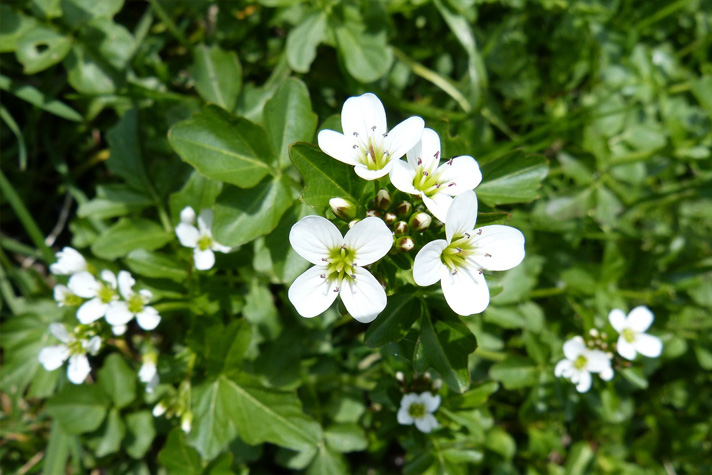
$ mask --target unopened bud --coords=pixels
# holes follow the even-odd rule
[[[373,209],[369,209],[366,213],[366,217],[381,217],[381,213],[379,210]]]
[[[155,417],[159,417],[165,413],[167,409],[166,405],[162,402],[159,402],[153,409],[151,414]]]
[[[412,211],[413,207],[411,203],[408,201],[403,201],[399,203],[398,204],[395,209],[396,214],[400,217],[403,217],[409,215]]]
[[[192,423],[193,417],[192,412],[188,411],[183,414],[181,418],[181,428],[185,434],[189,434],[192,428]]]
[[[404,221],[400,221],[395,224],[394,229],[395,234],[399,236],[407,234],[409,230],[408,224]]]
[[[396,244],[396,248],[401,252],[406,253],[412,251],[415,246],[413,239],[409,236],[402,236],[397,239]]]
[[[180,216],[181,223],[187,224],[191,225],[195,223],[196,214],[193,208],[188,206],[181,211]]]
[[[395,223],[397,219],[397,216],[392,212],[388,212],[384,215],[383,219],[387,225],[391,225]]]
[[[429,227],[432,222],[432,218],[430,214],[423,212],[419,212],[412,215],[408,223],[413,230],[418,231],[424,231]]]
[[[402,382],[405,380],[405,376],[403,372],[402,371],[398,371],[395,373],[395,377],[398,381]]]
[[[360,221],[360,219],[354,219],[348,223],[348,225],[349,229],[353,228],[354,225]]]
[[[589,335],[594,338],[598,337],[599,333],[597,329],[593,328],[589,330]]]
[[[383,210],[387,210],[391,207],[392,203],[392,197],[388,190],[384,189],[380,189],[377,194],[375,198],[375,202],[376,206]]]
[[[355,218],[356,214],[356,206],[349,201],[338,197],[336,197],[329,200],[329,204],[331,209],[335,216],[339,218],[344,221],[349,221]]]

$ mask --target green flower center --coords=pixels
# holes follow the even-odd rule
[[[110,303],[114,298],[116,292],[110,285],[105,282],[101,281],[100,283],[100,287],[97,293],[97,297],[104,303]]]
[[[426,413],[426,409],[424,404],[418,403],[412,403],[408,409],[408,414],[413,418],[418,419],[424,417]]]
[[[76,295],[71,293],[67,293],[64,297],[63,302],[66,306],[76,307],[80,306],[83,302],[82,298]]]
[[[361,155],[356,159],[370,170],[381,170],[390,160],[390,153],[384,150],[382,140],[374,140],[370,133],[366,142],[362,141],[361,137],[358,133],[354,132],[354,137],[358,142],[353,148],[360,148]]]
[[[80,340],[74,340],[67,343],[66,344],[67,348],[68,348],[71,355],[83,354],[87,353],[86,352]]]
[[[579,355],[573,363],[574,368],[578,370],[583,370],[586,366],[588,361],[586,357],[582,355]]]
[[[129,312],[133,314],[137,314],[143,311],[145,304],[144,297],[139,294],[134,294],[128,299],[127,303]]]
[[[636,334],[632,329],[628,328],[627,328],[623,330],[622,335],[627,342],[632,344],[635,340]]]
[[[345,278],[351,279],[355,277],[354,263],[356,252],[343,246],[341,247],[330,250],[328,258],[323,258],[322,260],[326,261],[326,273],[321,275],[330,281],[335,280],[340,283]]]
[[[197,243],[197,247],[202,251],[204,251],[211,248],[213,241],[212,237],[208,235],[202,235],[199,239]]]
[[[452,241],[443,251],[441,255],[441,262],[450,269],[452,273],[456,273],[458,269],[466,266],[467,261],[467,257],[474,253],[476,248],[474,244],[470,239],[471,235],[467,233],[463,236],[455,235]]]
[[[435,195],[443,189],[440,179],[441,173],[436,172],[438,163],[436,161],[430,169],[425,169],[423,165],[419,165],[416,169],[413,185],[416,189],[424,193],[426,196],[431,197]]]

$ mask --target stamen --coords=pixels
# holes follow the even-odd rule
[[[482,275],[483,274],[483,270],[481,268],[479,269],[478,270],[479,275]]]
[[[440,183],[436,183],[435,188],[438,189],[439,189],[441,185]]]
[[[454,182],[452,182],[448,184],[448,187],[454,186],[457,184]]]
[[[360,147],[356,144],[352,146],[353,149],[357,149]]]
[[[357,278],[356,277],[356,274],[352,274],[349,276],[353,279]]]
[[[436,153],[435,151],[434,158],[439,159],[440,151],[437,151]]]
[[[385,138],[389,135],[386,133],[382,134],[383,137]]]
[[[466,238],[469,239],[471,237],[469,233],[465,233]]]
[[[374,131],[377,129],[377,125],[376,127],[375,125],[371,127],[371,130]]]
[[[353,132],[353,136],[359,137],[357,136],[359,136],[358,132]]]
[[[327,258],[322,258],[320,259],[324,262],[328,262],[330,260]]]
[[[320,276],[323,280],[324,278],[325,280],[326,276],[325,274],[321,274]]]
[[[453,163],[454,158],[451,158],[447,163],[448,165],[452,165]]]
[[[456,247],[456,251],[459,253],[463,252],[462,251],[462,248],[458,247]]]
[[[341,249],[346,249],[346,247],[345,242],[343,245],[342,243]]]
[[[491,254],[487,253],[485,253],[485,257],[492,257]]]
[[[423,176],[428,176],[428,172],[427,171],[423,171]]]
[[[456,270],[458,269],[453,269],[452,273],[450,274],[452,275],[456,275],[458,271]]]
[[[339,292],[340,288],[339,287],[335,287],[334,290],[334,292]]]
[[[417,161],[417,164],[420,165],[422,164],[422,159],[419,157]]]
[[[478,229],[477,232],[478,235],[481,235],[483,231],[482,229]]]

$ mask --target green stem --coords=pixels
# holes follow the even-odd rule
[[[182,32],[181,32],[165,10],[163,8],[158,0],[148,0],[151,7],[156,14],[165,25],[166,27],[171,33],[182,45],[188,49],[190,49],[191,45]]]

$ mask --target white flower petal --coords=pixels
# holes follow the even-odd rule
[[[105,303],[97,297],[86,302],[79,307],[76,316],[80,323],[85,324],[91,323],[105,316],[109,305]]]
[[[392,167],[389,176],[392,183],[397,189],[405,193],[416,195],[420,195],[420,193],[413,185],[415,174],[415,169],[407,163],[401,160],[394,160],[392,163]]]
[[[456,235],[460,236],[471,232],[474,228],[476,222],[478,209],[478,204],[476,195],[474,191],[468,191],[457,196],[453,201],[448,211],[445,223],[446,238],[450,243]]]
[[[627,326],[627,319],[625,314],[622,310],[618,309],[613,309],[609,314],[609,321],[614,329],[620,334]]]
[[[338,295],[335,282],[329,282],[320,276],[326,273],[326,266],[314,266],[303,273],[298,277],[289,288],[288,295],[290,301],[302,317],[308,318],[312,318],[322,313],[328,309],[335,300]]]
[[[401,406],[397,413],[397,422],[403,425],[411,425],[413,424],[415,420],[409,415],[408,411],[408,407],[405,407]]]
[[[108,270],[103,270],[100,275],[102,280],[108,284],[111,288],[116,289],[117,287],[117,279],[114,273]]]
[[[96,335],[91,338],[91,339],[87,341],[83,341],[82,344],[83,348],[90,354],[94,355],[98,353],[101,347],[102,341],[100,336]]]
[[[146,383],[146,387],[145,389],[147,393],[152,394],[155,389],[159,383],[160,382],[159,375],[155,374],[151,380]]]
[[[404,395],[401,400],[400,407],[405,409],[408,410],[411,404],[415,402],[419,402],[420,400],[418,394],[414,393],[409,393],[405,395]]]
[[[196,247],[193,252],[194,265],[197,270],[208,270],[212,268],[215,262],[215,257],[214,253],[212,249],[201,250]]]
[[[129,300],[134,293],[133,288],[136,282],[128,271],[121,270],[118,275],[118,283],[119,291],[124,299]]]
[[[43,348],[38,355],[38,360],[47,371],[53,371],[60,367],[69,356],[70,352],[66,345],[56,345]]]
[[[180,222],[189,225],[195,224],[196,214],[193,208],[187,205],[180,213]]]
[[[441,397],[438,395],[433,395],[429,392],[425,392],[420,394],[420,401],[424,404],[426,409],[429,413],[433,413],[438,409],[441,402]]]
[[[143,363],[138,373],[139,380],[147,384],[156,375],[157,371],[156,364],[151,362]]]
[[[420,141],[411,149],[418,154],[414,157],[415,161],[415,166],[418,166],[418,159],[421,160],[420,166],[427,171],[435,170],[439,164],[440,160],[441,144],[438,134],[432,129],[424,127]]]
[[[572,367],[573,369],[572,362],[568,359],[563,359],[558,362],[554,369],[554,373],[556,377],[569,377],[571,373]]]
[[[144,303],[148,302],[152,299],[153,295],[151,291],[146,289],[140,289],[138,293],[143,297]]]
[[[70,247],[64,247],[61,251],[55,254],[58,261],[50,265],[50,273],[57,275],[70,275],[87,270],[87,263],[83,256],[76,250]]]
[[[482,180],[482,175],[479,166],[473,157],[469,156],[458,156],[446,162],[437,169],[443,192],[453,196],[458,195],[468,190],[472,190],[479,185]]]
[[[567,359],[573,362],[581,355],[585,353],[587,349],[583,339],[579,336],[576,336],[571,339],[565,342],[563,346],[563,351]]]
[[[68,282],[68,288],[76,295],[85,298],[94,298],[101,286],[100,284],[92,274],[86,271],[82,271],[71,276]]]
[[[608,367],[599,373],[599,376],[602,380],[606,381],[610,381],[614,376],[614,372],[612,368],[613,367],[608,366]]]
[[[428,286],[437,283],[440,279],[442,271],[448,269],[441,261],[442,252],[448,245],[447,241],[441,239],[429,242],[419,251],[415,258],[413,268],[413,276],[417,285],[422,286]]]
[[[110,303],[105,316],[106,321],[113,326],[122,325],[126,325],[135,315],[128,310],[128,304],[124,301],[117,301]]]
[[[213,211],[210,209],[203,209],[197,219],[198,227],[199,231],[203,234],[207,234],[212,236],[211,231],[212,224],[213,218]]]
[[[51,334],[64,343],[67,343],[73,340],[73,339],[67,331],[63,324],[59,323],[51,323],[49,326],[49,330]]]
[[[446,222],[449,209],[454,199],[450,196],[444,193],[438,193],[430,197],[426,196],[422,196],[423,202],[432,215],[439,220],[443,222]]]
[[[486,309],[489,304],[489,290],[484,277],[477,269],[466,267],[460,267],[455,274],[444,265],[441,271],[441,284],[444,296],[448,304],[453,311],[461,316],[465,316],[480,313]]]
[[[607,355],[603,351],[599,350],[588,350],[586,354],[587,361],[586,370],[593,373],[599,373],[611,367],[610,360]]]
[[[586,392],[590,389],[592,383],[592,379],[591,374],[585,371],[580,371],[578,374],[578,381],[576,387],[577,391],[581,393]]]
[[[363,266],[371,264],[377,261],[386,255],[391,248],[393,243],[393,235],[382,219],[375,217],[367,217],[354,225],[346,234],[344,238],[344,243],[348,249],[354,250],[355,256],[354,263],[359,266]]]
[[[385,291],[382,286],[374,276],[368,271],[360,267],[355,267],[354,272],[355,278],[343,280],[339,293],[344,304],[348,312],[353,318],[362,323],[369,323],[375,319],[383,310],[386,306],[387,302]]]
[[[645,332],[651,325],[653,323],[654,317],[651,311],[646,306],[639,306],[632,309],[628,315],[627,326],[636,332]]]
[[[111,327],[112,334],[116,336],[120,336],[124,334],[127,331],[128,327],[127,325],[115,325]]]
[[[662,342],[658,337],[644,333],[640,333],[636,335],[636,339],[634,343],[635,350],[645,356],[653,358],[659,357],[662,352]]]
[[[200,232],[195,226],[181,222],[175,229],[176,234],[182,246],[186,247],[195,248],[200,237]]]
[[[142,312],[141,312],[136,315],[136,319],[139,326],[143,329],[147,331],[153,330],[157,327],[161,320],[159,313],[156,309],[150,306],[145,306]]]
[[[213,242],[211,246],[212,250],[223,253],[228,253],[232,251],[232,247],[225,246],[214,241]]]
[[[393,161],[389,161],[383,168],[375,170],[369,170],[366,166],[361,164],[357,164],[354,168],[355,173],[362,179],[370,181],[378,179],[383,177],[389,174],[392,167]]]
[[[470,236],[476,248],[472,256],[468,257],[478,266],[486,270],[497,271],[501,271],[508,270],[518,265],[523,259],[525,255],[524,244],[525,240],[523,234],[517,229],[509,226],[499,225],[491,225],[476,229]]]
[[[629,360],[634,360],[636,356],[636,349],[634,345],[630,343],[622,336],[619,336],[617,343],[617,352],[623,357]]]
[[[61,284],[59,284],[54,287],[53,292],[53,297],[60,307],[65,305],[65,301],[68,296],[72,294],[68,287]]]
[[[389,158],[392,160],[400,159],[420,141],[422,137],[424,128],[424,122],[421,117],[413,116],[400,123],[390,131],[385,139],[384,147],[389,153]]]
[[[319,147],[326,154],[337,160],[350,165],[357,165],[356,155],[360,152],[360,148],[353,149],[356,142],[342,134],[332,130],[323,130],[319,132],[317,139]]]
[[[69,365],[67,371],[67,375],[70,381],[75,384],[80,384],[84,382],[91,370],[88,359],[86,355],[80,354],[69,357]]]
[[[289,236],[289,240],[292,247],[300,256],[313,264],[320,265],[325,265],[323,258],[328,258],[330,250],[339,247],[343,244],[343,238],[336,226],[325,218],[318,216],[311,215],[303,218],[291,227]]]
[[[367,93],[360,96],[351,97],[346,100],[343,106],[341,115],[342,129],[347,137],[351,137],[354,132],[363,135],[367,135],[371,134],[379,136],[387,132],[387,126],[385,109],[377,96],[371,93]],[[375,130],[371,129],[375,126]]]
[[[438,424],[437,419],[431,414],[427,413],[421,418],[415,419],[415,425],[421,432],[426,433],[430,433],[433,429],[437,428]]]

